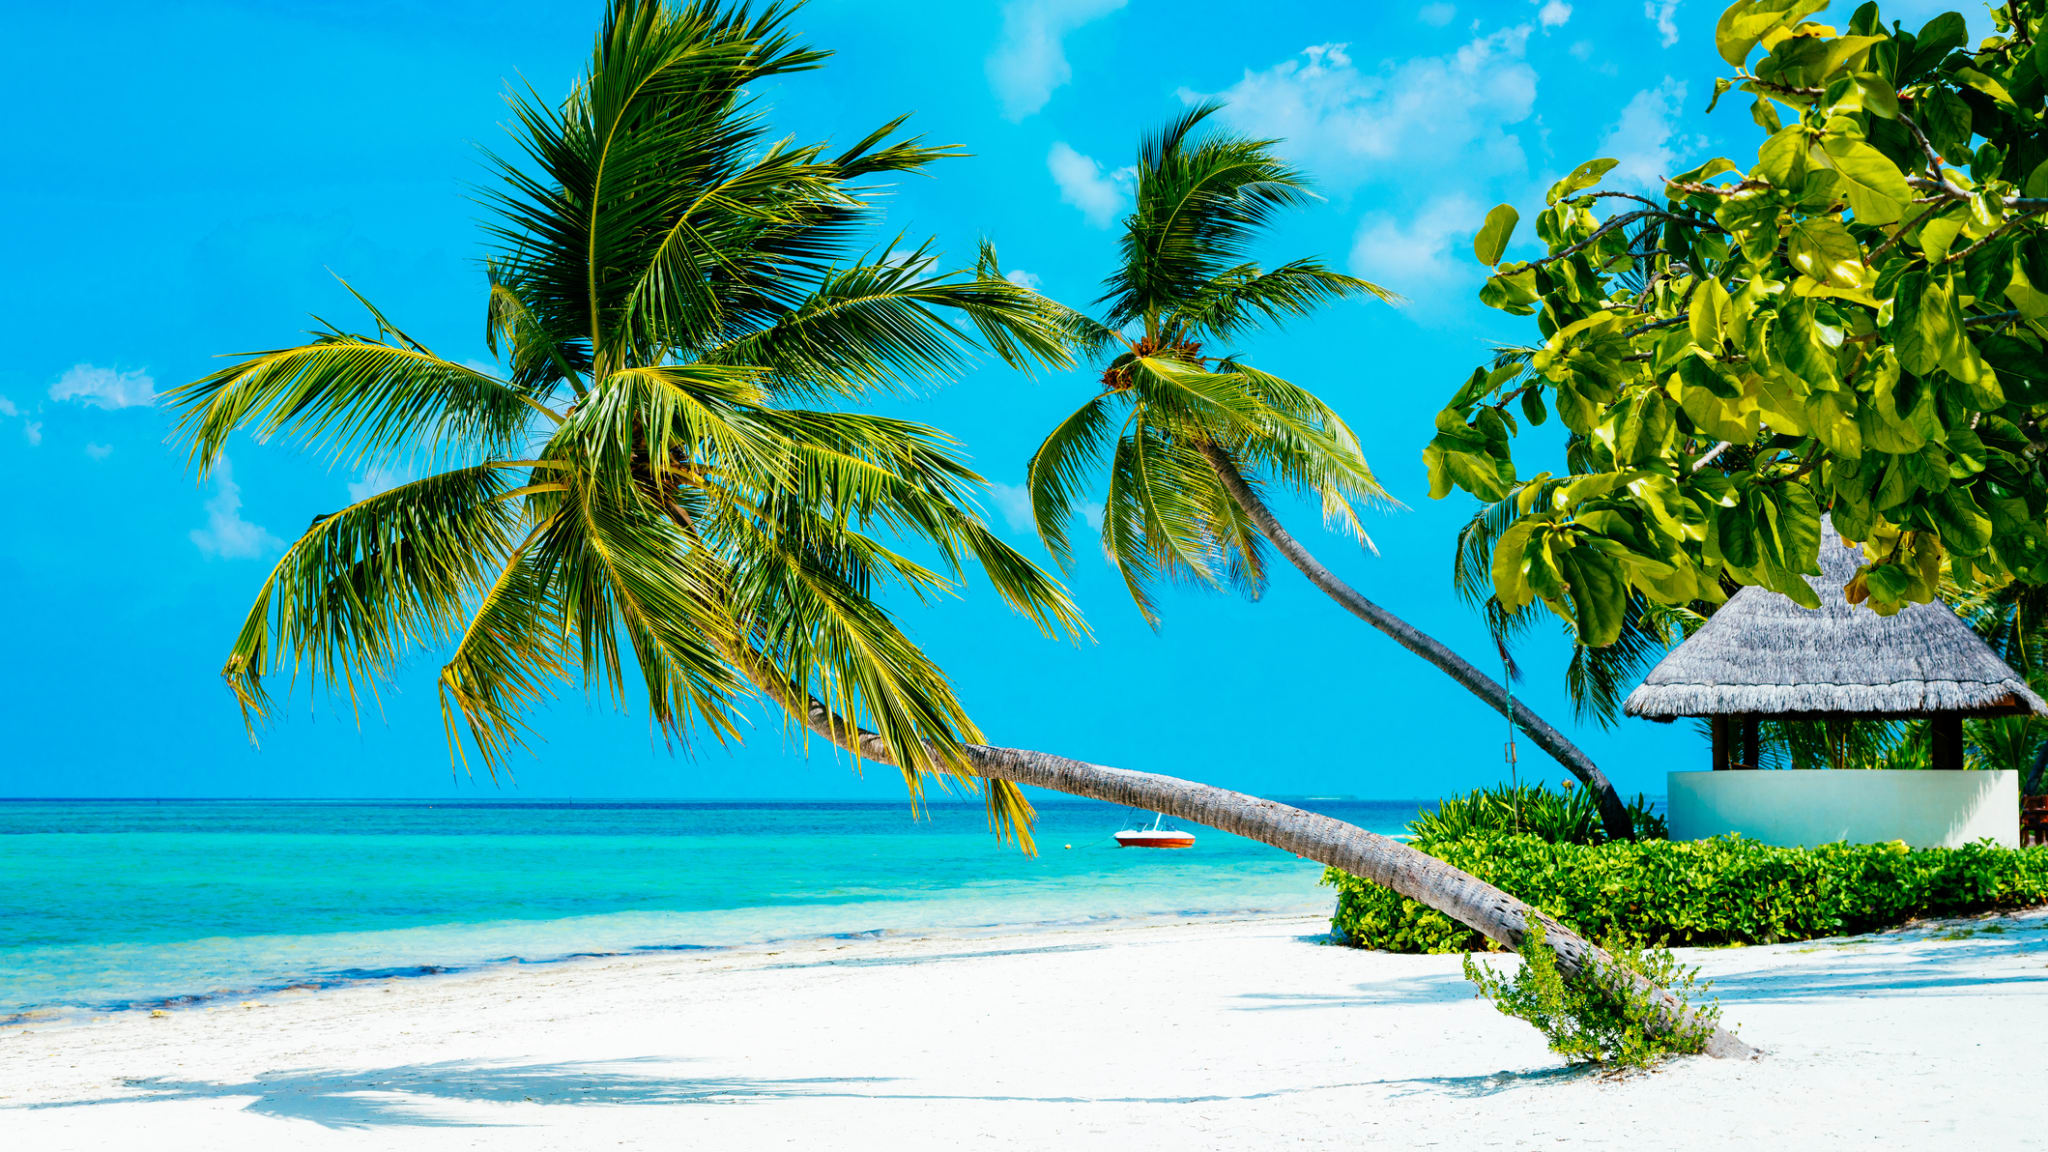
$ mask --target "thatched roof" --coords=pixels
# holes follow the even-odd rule
[[[1678,717],[1741,714],[1902,716],[1934,713],[1977,714],[2048,713],[2048,705],[1957,616],[1941,602],[1909,606],[1889,618],[1846,600],[1843,590],[1862,562],[1860,549],[1845,545],[1829,523],[1824,522],[1820,556],[1821,576],[1806,578],[1822,601],[1819,610],[1806,609],[1779,593],[1752,586],[1735,593],[1694,635],[1669,653],[1624,702],[1627,714],[1665,721]]]

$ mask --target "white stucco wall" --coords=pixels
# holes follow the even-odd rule
[[[1795,846],[1834,842],[1871,843],[1900,840],[1914,847],[1956,846],[1986,838],[2006,846],[2018,847],[2018,773],[2009,771],[1851,770],[1728,770],[1669,773],[1667,805],[1672,839],[1698,839],[1732,832],[1771,844]]]

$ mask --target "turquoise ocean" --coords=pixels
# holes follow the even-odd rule
[[[949,933],[1159,917],[1269,913],[1327,914],[1334,901],[1317,865],[1239,837],[1201,828],[1194,849],[1164,852],[1117,848],[1110,836],[1130,814],[1101,803],[1061,801],[1040,804],[1035,857],[994,839],[978,804],[933,804],[915,821],[903,803],[271,801],[0,801],[0,1020],[173,1005],[279,990],[581,956],[837,936]],[[1294,801],[1379,832],[1397,832],[1417,811],[1416,801]]]

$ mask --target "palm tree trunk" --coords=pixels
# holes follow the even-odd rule
[[[1243,477],[1227,454],[1215,445],[1203,445],[1202,453],[1232,496],[1259,529],[1303,575],[1340,605],[1435,666],[1494,708],[1579,779],[1595,798],[1608,836],[1626,841],[1634,838],[1633,820],[1611,783],[1587,755],[1546,722],[1523,707],[1516,707],[1505,688],[1442,644],[1361,595],[1325,567],[1290,534]]]
[[[1374,881],[1440,911],[1508,948],[1519,948],[1530,924],[1539,922],[1566,978],[1645,989],[1662,1008],[1665,1027],[1698,1027],[1697,1017],[1673,995],[1613,962],[1607,954],[1549,916],[1496,887],[1399,842],[1322,815],[1245,794],[1167,776],[1110,768],[1035,751],[967,744],[964,749],[974,770],[984,777],[1159,812],[1252,839]],[[836,716],[816,698],[802,699],[771,677],[753,679],[792,716],[800,716],[812,731],[862,759],[899,767],[887,741]],[[1704,1049],[1715,1057],[1754,1057],[1758,1052],[1732,1034],[1714,1026]]]

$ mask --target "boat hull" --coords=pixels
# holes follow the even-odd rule
[[[1167,849],[1192,848],[1196,838],[1190,833],[1176,831],[1147,831],[1116,832],[1115,838],[1120,847]]]

